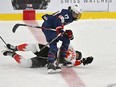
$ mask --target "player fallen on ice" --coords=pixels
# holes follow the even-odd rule
[[[35,43],[37,44],[29,44],[23,43],[25,44],[19,44],[21,45],[14,46],[10,44],[7,44],[6,47],[7,49],[3,51],[3,55],[6,56],[10,56],[18,63],[22,66],[30,68],[44,67],[48,64],[47,61],[48,63],[47,55],[48,57],[49,47],[44,48],[41,52],[40,50],[41,48],[45,46],[46,45]],[[82,53],[79,51],[75,51],[73,47],[71,46],[69,46],[67,53],[66,51],[66,55],[65,59],[70,62],[71,62],[73,66],[78,66],[82,64],[85,65],[89,64],[93,61],[93,57],[92,56],[84,58],[82,58]],[[32,51],[32,54],[33,52],[36,56],[37,57],[30,58],[26,59],[28,58],[25,58],[22,56],[18,54],[17,55],[17,51],[24,51],[22,52],[28,51]],[[66,66],[65,62],[63,65]],[[58,68],[57,71],[60,71]]]
[[[63,34],[64,32],[64,26],[77,20],[80,19],[81,15],[81,10],[78,5],[73,5],[75,6],[69,6],[68,9],[62,9],[61,12],[57,12],[51,15],[47,14],[42,17],[44,21],[42,25],[43,30],[42,28],[42,30],[46,38],[47,42],[50,42],[51,41],[60,34]],[[71,62],[70,62],[66,60],[65,61],[66,53],[67,52],[70,42],[71,39],[72,41],[73,37],[69,35],[70,36],[66,37],[63,35],[60,36],[56,39],[58,40],[56,40],[49,45],[50,47],[48,54],[48,72],[50,72],[54,71],[54,68],[58,69],[56,68],[60,69],[60,67],[56,67],[54,64],[54,63],[56,59],[56,55],[58,51],[58,47],[57,46],[58,41],[62,41],[62,44],[60,48],[60,56],[59,60],[60,60],[59,62],[63,64],[65,63],[65,64],[70,66],[71,64],[72,66]]]

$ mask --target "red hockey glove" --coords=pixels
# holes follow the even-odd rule
[[[62,33],[64,32],[63,27],[64,26],[58,26],[56,29],[57,34]]]
[[[74,38],[72,30],[67,30],[64,32],[64,36],[70,39],[71,40],[75,39]]]

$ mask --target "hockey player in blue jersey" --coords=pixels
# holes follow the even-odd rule
[[[62,9],[61,12],[57,12],[51,15],[49,15],[47,14],[42,17],[44,21],[42,25],[43,29],[42,30],[45,35],[47,42],[53,41],[52,40],[56,37],[58,36],[56,35],[62,34],[56,39],[58,40],[56,40],[49,45],[50,47],[48,54],[48,74],[49,72],[53,72],[53,71],[61,68],[54,63],[56,59],[58,49],[57,46],[58,41],[62,41],[62,44],[60,48],[60,56],[59,63],[60,63],[66,66],[71,65],[71,64],[72,63],[65,60],[66,54],[67,49],[68,51],[68,47],[70,43],[70,40],[74,39],[73,38],[73,34],[71,30],[63,30],[65,25],[66,25],[73,22],[74,21],[78,20],[79,18],[80,20],[81,14],[81,9],[77,6],[79,5],[75,5],[73,6],[69,6],[68,9]],[[47,29],[44,29],[45,28]]]

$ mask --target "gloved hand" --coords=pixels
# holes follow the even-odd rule
[[[74,38],[72,30],[68,30],[64,31],[64,36],[70,39],[71,40],[75,39]]]
[[[82,65],[86,65],[92,63],[93,59],[93,57],[91,55],[90,57],[84,58],[80,61],[84,64]]]
[[[57,34],[62,33],[64,32],[63,27],[64,26],[58,26],[56,29]]]

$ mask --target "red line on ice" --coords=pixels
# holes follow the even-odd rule
[[[46,44],[47,43],[44,35],[41,29],[37,28],[34,28],[28,27],[31,32],[35,38],[39,43]],[[38,26],[39,24],[38,25],[37,21],[33,20],[31,21],[23,21],[27,24]]]
[[[61,74],[63,78],[64,78],[67,83],[69,87],[87,87],[85,85],[76,73],[72,68],[62,68],[62,70]]]

